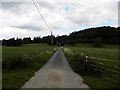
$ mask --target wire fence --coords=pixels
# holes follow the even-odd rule
[[[119,64],[120,66],[120,61],[117,61],[105,59],[100,58],[90,57],[87,56],[86,58],[86,62],[88,66],[88,70],[98,76],[102,77],[102,76],[106,78],[104,79],[111,80],[109,81],[120,83],[120,74],[119,69],[120,71],[120,67]]]

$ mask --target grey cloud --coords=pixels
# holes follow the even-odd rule
[[[118,25],[120,28],[120,2],[119,0],[118,7]]]
[[[48,2],[35,2],[40,6],[38,7],[48,8],[46,9],[51,9],[51,10],[55,8],[54,5],[53,5]]]
[[[31,10],[33,10],[31,9],[32,8],[31,6],[33,6],[33,4],[31,2],[2,2],[2,8],[4,11],[11,11],[11,12],[14,12],[15,14],[17,14],[17,15],[23,15],[24,13],[28,13],[29,12],[30,14]],[[30,6],[31,8],[29,8]],[[29,8],[29,9],[28,8]],[[33,9],[34,9],[34,8]]]
[[[16,10],[16,11],[20,9],[19,6],[24,4],[24,5],[28,6],[32,6],[34,4],[31,2],[2,2],[2,9],[9,10]],[[48,2],[36,2],[36,4],[40,7],[38,8],[42,8],[51,9],[51,10],[55,8],[54,5],[53,5]]]
[[[115,20],[117,16],[116,3],[115,4],[111,3],[92,3],[86,2],[88,3],[80,2],[73,2],[75,3],[67,2],[58,3],[42,2],[36,2],[36,3],[39,7],[43,16],[50,27],[57,32],[62,31],[60,32],[67,33],[69,32],[64,30],[67,29],[69,30],[74,27],[76,30],[81,28],[80,27],[80,26],[84,26],[97,25],[101,24],[103,22],[108,19]],[[14,29],[13,34],[15,30],[26,31],[26,30],[32,32],[32,35],[30,32],[30,34],[32,37],[35,30],[35,34],[38,31],[42,32],[43,34],[49,32],[43,21],[39,15],[33,3],[29,2],[3,2],[2,4],[3,10],[0,9],[0,15],[4,18],[2,18],[4,22],[0,23],[1,24],[5,25],[7,27],[14,27]],[[5,33],[0,31],[0,36],[2,32],[3,36]],[[15,34],[17,33],[20,34],[17,31]],[[6,31],[8,30],[6,29],[5,29]]]
[[[33,31],[42,31],[43,29],[38,27],[27,25],[26,26],[24,25],[22,26],[10,26],[12,27],[21,29],[25,29]]]
[[[19,5],[23,3],[24,2],[2,2],[2,9],[6,9],[17,8]]]

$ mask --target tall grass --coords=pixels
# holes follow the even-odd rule
[[[45,44],[43,45],[39,44],[37,45],[24,45],[20,47],[3,47],[3,59],[2,64],[3,68],[2,69],[3,73],[1,74],[3,74],[2,78],[3,84],[3,89],[9,88],[8,89],[18,88],[18,89],[29,79],[33,76],[35,72],[41,68],[49,59],[55,52],[58,49],[52,46],[49,46]]]
[[[76,51],[80,53],[84,53],[90,56],[92,56],[98,58],[103,58],[107,59],[114,60],[118,61],[118,45],[103,45],[103,47],[101,48],[96,48],[92,47],[92,44],[78,44],[74,46],[65,46],[66,48],[70,48],[73,52]]]
[[[90,61],[87,59],[86,58],[86,54],[80,53],[79,53],[76,51],[70,51],[72,50],[68,48],[64,48],[64,51],[67,58],[69,62],[69,63],[74,71],[75,72],[81,75],[91,74],[95,73],[93,74],[98,74],[96,72],[96,71],[94,71],[91,65],[91,64],[94,65],[95,65],[95,63]],[[97,72],[100,72],[100,68],[98,67],[94,67],[97,71]]]
[[[86,55],[89,55],[84,52],[80,51],[82,52],[80,52],[78,47],[77,46],[74,50],[73,47],[69,48],[68,48],[63,48],[63,49],[68,60],[71,66],[74,71],[75,72],[79,74],[84,78],[86,84],[87,82],[88,86],[90,86],[91,89],[100,89],[98,88],[104,89],[109,88],[111,90],[118,89],[119,87],[119,82],[120,74],[116,74],[118,73],[111,71],[114,70],[118,72],[120,70],[116,69],[115,68],[116,67],[118,67],[118,64],[116,64],[116,60],[111,61],[114,63],[112,63],[108,61],[97,60],[95,57],[95,59],[91,58],[86,58]],[[107,65],[109,64],[110,66]],[[114,66],[114,68],[112,67]],[[114,58],[114,55],[113,56]]]

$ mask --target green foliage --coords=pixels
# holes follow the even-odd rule
[[[119,67],[119,62],[115,62],[118,61],[118,58],[117,45],[103,45],[102,48],[96,48],[92,47],[92,43],[91,45],[81,44],[77,44],[77,45],[73,47],[71,46],[66,46],[67,50],[65,48],[64,50],[68,60],[72,68],[75,72],[80,74],[84,79],[84,81],[91,89],[92,90],[100,89],[100,88],[105,90],[108,89],[113,90],[117,90],[119,88],[119,83],[120,73],[118,73],[119,71],[117,67]],[[88,55],[90,57],[96,57],[94,58],[88,58],[88,63],[84,62],[85,60],[85,55]],[[102,60],[99,58],[105,58],[109,60],[109,59],[112,61]],[[71,52],[73,53],[68,53]],[[69,52],[66,52],[67,51]],[[98,58],[100,59],[97,59]],[[115,71],[117,72],[114,72]]]
[[[57,49],[56,47],[55,49],[55,47],[44,44],[30,44],[28,45],[24,45],[20,47],[7,47],[5,46],[1,49],[3,49],[3,56],[2,67],[3,65],[2,71],[3,73],[2,80],[4,90],[6,88],[14,89],[12,88],[19,88],[17,89],[21,88],[22,85],[29,79],[33,76],[35,72],[41,68],[49,59],[54,53]]]
[[[67,58],[69,62],[69,63],[74,71],[75,72],[81,75],[84,75],[89,74],[90,76],[90,74],[94,75],[98,74],[99,71],[99,75],[100,73],[100,68],[98,67],[94,67],[90,65],[96,65],[96,64],[88,59],[86,59],[86,57],[82,52],[81,54],[76,52],[72,52],[75,54],[72,54],[66,53]],[[96,69],[97,71],[93,70]]]
[[[111,82],[107,80],[106,81],[106,77],[103,77],[99,78],[101,77],[98,78],[94,76],[88,75],[83,75],[85,76],[82,75],[83,78],[86,84],[87,83],[88,84],[91,90],[119,90],[120,87],[119,84],[113,83],[115,82]]]
[[[83,58],[82,57],[80,57],[80,55],[78,53],[75,53],[76,54],[70,55],[70,54],[66,54],[67,57],[68,57],[68,59],[72,68],[74,68],[75,72],[79,72],[79,67],[81,70],[80,71],[84,69]],[[82,65],[82,66],[81,66]],[[81,67],[81,68],[80,67]]]
[[[64,52],[65,50],[65,54],[69,62],[69,63],[74,71],[75,72],[81,74],[89,73],[88,70],[89,68],[87,67],[89,67],[87,63],[84,61],[86,61],[85,54],[84,56],[81,52],[81,54],[76,52],[71,52],[70,54],[70,51],[67,52],[65,47]],[[69,49],[68,48],[68,50],[69,50]]]
[[[22,42],[22,40],[17,38],[16,40],[13,38],[12,38],[8,40],[3,39],[2,44],[2,45],[9,46],[21,46]]]
[[[102,41],[101,43],[101,38],[98,37],[94,39],[93,42],[93,46],[96,47],[101,47]]]
[[[30,37],[25,37],[27,38],[23,38],[22,43],[23,44],[30,44],[32,41]]]
[[[84,53],[90,56],[98,58],[99,56],[99,58],[103,58],[112,60],[116,60],[114,61],[118,60],[118,45],[112,45],[108,44],[110,45],[106,44],[103,44],[101,48],[95,48],[92,46],[93,44],[80,43],[74,46],[75,47],[72,46],[68,46],[68,45],[64,47],[70,48],[73,52],[75,51],[76,53],[76,51],[80,53]]]
[[[19,69],[17,68],[21,69],[33,67],[35,67],[36,63],[40,63],[41,59],[40,61],[40,57],[33,56],[33,55],[26,54],[22,56],[20,56],[8,57],[4,60],[2,64],[4,65],[2,65],[4,69]]]
[[[67,40],[66,41],[74,40],[76,43],[92,43],[94,38],[99,37],[97,38],[101,38],[101,43],[115,44],[119,44],[119,39],[118,41],[119,35],[118,36],[119,31],[118,28],[111,27],[107,26],[103,27],[90,28],[83,30],[79,30],[81,31],[74,32],[69,35]]]
[[[96,37],[100,39],[95,40],[94,45],[95,43],[95,47],[99,47],[100,45],[100,43],[109,44],[120,44],[118,37],[119,39],[119,33],[120,29],[119,31],[118,28],[108,26],[104,26],[102,27],[90,28],[78,31],[73,32],[69,35],[65,35],[54,37],[56,36],[52,36],[53,42],[52,46],[53,45],[56,45],[58,41],[60,43],[64,42],[64,44],[68,44],[75,45],[77,43],[93,43],[93,41]],[[21,44],[25,44],[40,43],[49,43],[47,44],[51,45],[51,36],[43,36],[45,37],[40,38],[42,37],[34,37],[34,38],[32,41],[30,37],[26,37],[21,40],[21,39],[14,40],[14,37],[13,39],[5,40],[2,41],[2,44],[8,46],[20,46]]]

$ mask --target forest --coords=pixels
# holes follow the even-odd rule
[[[47,43],[51,45],[51,38],[52,36],[53,42],[52,44],[55,45],[60,45],[69,44],[73,45],[77,43],[97,43],[112,44],[120,44],[119,39],[119,27],[117,28],[108,26],[104,26],[102,27],[98,27],[90,28],[86,29],[73,32],[68,35],[64,35],[55,37],[54,35],[50,36],[49,34],[49,36],[45,36],[41,38],[42,37],[34,37],[32,40],[31,37],[24,37],[23,39],[19,38],[15,39],[16,38],[11,38],[8,40],[3,39],[2,41],[2,45],[9,46],[21,46],[23,44],[41,43]]]

